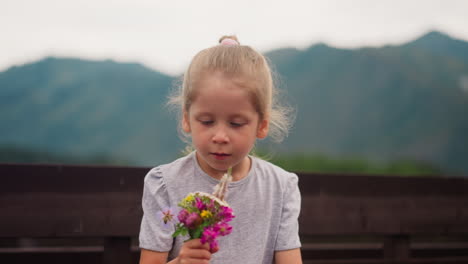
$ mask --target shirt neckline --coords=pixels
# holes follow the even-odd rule
[[[213,178],[203,171],[197,161],[196,156],[196,151],[194,151],[190,154],[190,158],[192,161],[194,166],[195,174],[204,178],[204,179],[209,181],[210,183],[217,184],[221,181],[220,180]],[[246,176],[242,179],[238,181],[234,181],[229,183],[228,187],[236,187],[242,185],[247,182],[253,177],[255,169],[254,169],[257,164],[256,158],[250,155],[249,156],[249,157],[251,161],[251,166],[249,171]]]

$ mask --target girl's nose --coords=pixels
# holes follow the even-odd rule
[[[229,142],[229,138],[226,132],[223,128],[218,128],[215,132],[212,139],[213,143],[215,143],[220,144]]]

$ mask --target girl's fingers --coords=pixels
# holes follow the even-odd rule
[[[181,261],[180,264],[209,264],[209,260],[197,259],[188,259]]]
[[[210,249],[211,254],[213,254],[219,251],[219,247],[214,247],[216,248]]]
[[[189,249],[187,252],[187,257],[197,259],[201,259],[210,260],[211,258],[211,254],[208,250],[202,249]]]
[[[216,247],[212,249],[210,249],[210,247],[208,243],[202,244],[200,239],[193,239],[184,243],[190,243],[186,246],[188,246],[192,248],[204,249],[209,251],[212,255],[213,254],[220,250],[218,249],[220,248]]]
[[[211,254],[209,250],[209,245],[201,243],[200,239],[194,239],[184,243],[182,248],[180,252],[179,253],[179,262],[180,264],[191,263],[198,263],[202,264],[204,263],[208,263],[211,258]]]
[[[201,239],[193,239],[183,243],[185,244],[190,248],[204,249],[209,250],[209,245],[207,243],[203,244],[201,243]]]
[[[203,264],[208,264],[211,258],[211,254],[208,251],[199,249],[194,249],[192,250],[188,250],[187,252],[179,254],[179,262],[177,263],[184,264],[198,264],[196,263]]]

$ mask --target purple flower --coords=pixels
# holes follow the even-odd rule
[[[205,205],[200,197],[196,197],[195,200],[195,204],[197,208],[201,211],[206,209],[206,205]]]
[[[204,243],[208,243],[210,247],[210,251],[211,250],[218,248],[218,243],[216,239],[218,237],[219,233],[212,227],[206,227],[203,232],[201,236],[201,243],[206,244]]]
[[[190,213],[185,220],[185,222],[181,221],[184,225],[191,229],[194,228],[195,228],[202,223],[202,218],[197,213],[193,212],[194,213]]]
[[[157,217],[162,220],[162,225],[166,228],[167,228],[172,224],[175,222],[175,218],[176,212],[177,210],[171,207],[169,207],[157,212]]]
[[[220,209],[218,216],[223,220],[221,221],[227,222],[231,221],[234,217],[233,210],[229,207],[221,206]]]
[[[231,226],[225,222],[220,222],[214,225],[216,226],[213,227],[214,231],[216,231],[219,235],[224,236],[230,234],[232,231],[232,226]]]
[[[179,222],[184,223],[184,225],[187,218],[189,215],[188,211],[185,209],[183,209],[179,212],[178,217]]]
[[[215,209],[215,204],[214,200],[210,200],[209,204],[207,205],[207,209],[211,211],[213,211],[214,207]]]
[[[227,203],[212,195],[201,192],[197,192],[195,193],[191,193],[182,200],[178,205],[183,208],[178,213],[177,217],[179,221],[175,225],[175,230],[173,234],[173,237],[189,235],[191,239],[197,238],[201,238],[203,243],[208,243],[210,247],[210,252],[216,252],[218,248],[218,244],[217,237],[231,234],[233,227],[226,223],[230,221],[235,217],[233,211],[227,204]],[[165,224],[173,220],[175,214],[171,212],[166,212],[166,218],[162,218]]]

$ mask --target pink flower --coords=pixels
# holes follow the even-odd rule
[[[216,224],[215,225],[213,228],[219,235],[224,236],[230,234],[232,231],[232,226],[231,226],[225,222],[220,222]]]
[[[185,220],[185,221],[186,222],[180,221],[190,229],[195,228],[202,223],[202,218],[197,213],[193,212],[194,213],[190,213]]]
[[[234,217],[233,210],[229,207],[221,206],[220,209],[218,216],[223,220],[221,221],[227,222],[231,221]]]
[[[211,211],[213,211],[214,207],[215,209],[215,204],[214,200],[210,200],[209,204],[207,205],[207,209]]]
[[[234,218],[233,210],[229,207],[225,201],[221,200],[217,197],[203,192],[197,192],[195,193],[191,193],[182,200],[178,205],[182,208],[177,216],[179,221],[175,225],[175,230],[173,234],[173,237],[189,235],[191,239],[197,238],[201,238],[203,243],[208,243],[210,247],[210,252],[216,252],[218,248],[218,244],[217,237],[231,234],[233,227],[226,223],[230,221]],[[165,224],[168,219],[173,219],[174,214],[170,214],[166,214],[167,217],[171,216],[173,218],[164,218]]]
[[[178,219],[181,223],[185,223],[186,220],[189,214],[187,210],[186,209],[182,209],[179,213],[178,215]]]
[[[200,197],[196,197],[195,200],[195,204],[197,208],[201,211],[206,209],[206,205],[205,205]]]
[[[210,249],[211,250],[218,248],[218,243],[216,239],[218,237],[219,233],[212,227],[206,227],[203,232],[201,236],[201,243],[206,244],[204,243],[209,243]]]

